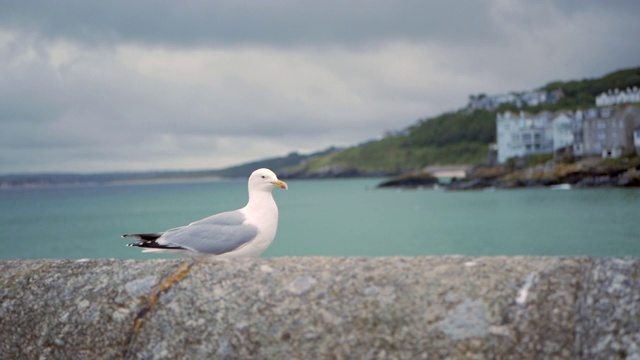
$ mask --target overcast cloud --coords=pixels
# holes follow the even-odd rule
[[[128,170],[217,168],[297,151],[305,153],[336,145],[353,145],[379,136],[386,131],[403,129],[419,120],[464,106],[469,94],[486,93],[493,94],[532,89],[551,81],[597,77],[618,69],[639,66],[640,1],[473,1],[240,1],[116,1],[94,2],[66,0],[51,2],[21,1],[0,3],[0,173],[69,171],[80,172]]]

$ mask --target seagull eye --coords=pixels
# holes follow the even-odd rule
[[[263,175],[262,174],[261,178],[264,179],[267,177]]]

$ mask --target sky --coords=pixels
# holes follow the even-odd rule
[[[437,0],[304,1],[282,0],[258,1],[147,1],[23,0],[0,3],[0,173],[79,172],[214,169],[295,152],[308,153],[334,146],[350,146],[380,137],[387,131],[401,130],[421,120],[466,106],[469,94],[497,94],[534,89],[556,80],[574,80],[597,77],[619,69],[640,66],[640,20],[640,2],[585,0]]]

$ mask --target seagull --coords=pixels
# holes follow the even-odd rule
[[[179,227],[156,233],[126,234],[122,238],[133,239],[139,241],[126,246],[141,247],[144,252],[176,253],[181,255],[198,258],[223,259],[242,257],[257,257],[268,248],[275,237],[278,223],[278,209],[271,192],[276,187],[287,190],[289,186],[283,181],[279,180],[274,172],[265,168],[253,171],[248,180],[248,190],[249,200],[245,207],[232,211],[225,212],[213,215],[185,226]]]

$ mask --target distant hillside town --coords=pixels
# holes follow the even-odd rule
[[[491,111],[495,110],[504,104],[512,104],[519,108],[523,107],[525,105],[532,107],[547,104],[552,104],[556,102],[565,95],[561,90],[549,91],[539,90],[541,91],[530,91],[519,93],[512,92],[507,94],[492,95],[488,96],[484,94],[474,95],[470,95],[467,109],[471,111],[478,110],[486,110]]]
[[[596,106],[609,106],[619,104],[623,104],[636,102],[640,102],[640,90],[636,85],[632,88],[628,88],[622,92],[618,89],[611,90],[602,93],[596,97]]]
[[[575,111],[543,112],[532,114],[522,111],[518,113],[509,111],[497,115],[496,128],[497,132],[496,161],[502,164],[513,158],[537,154],[554,154],[558,156],[615,158],[636,153],[640,155],[640,103],[640,90],[636,87],[621,91],[615,88],[596,96],[596,107]]]

